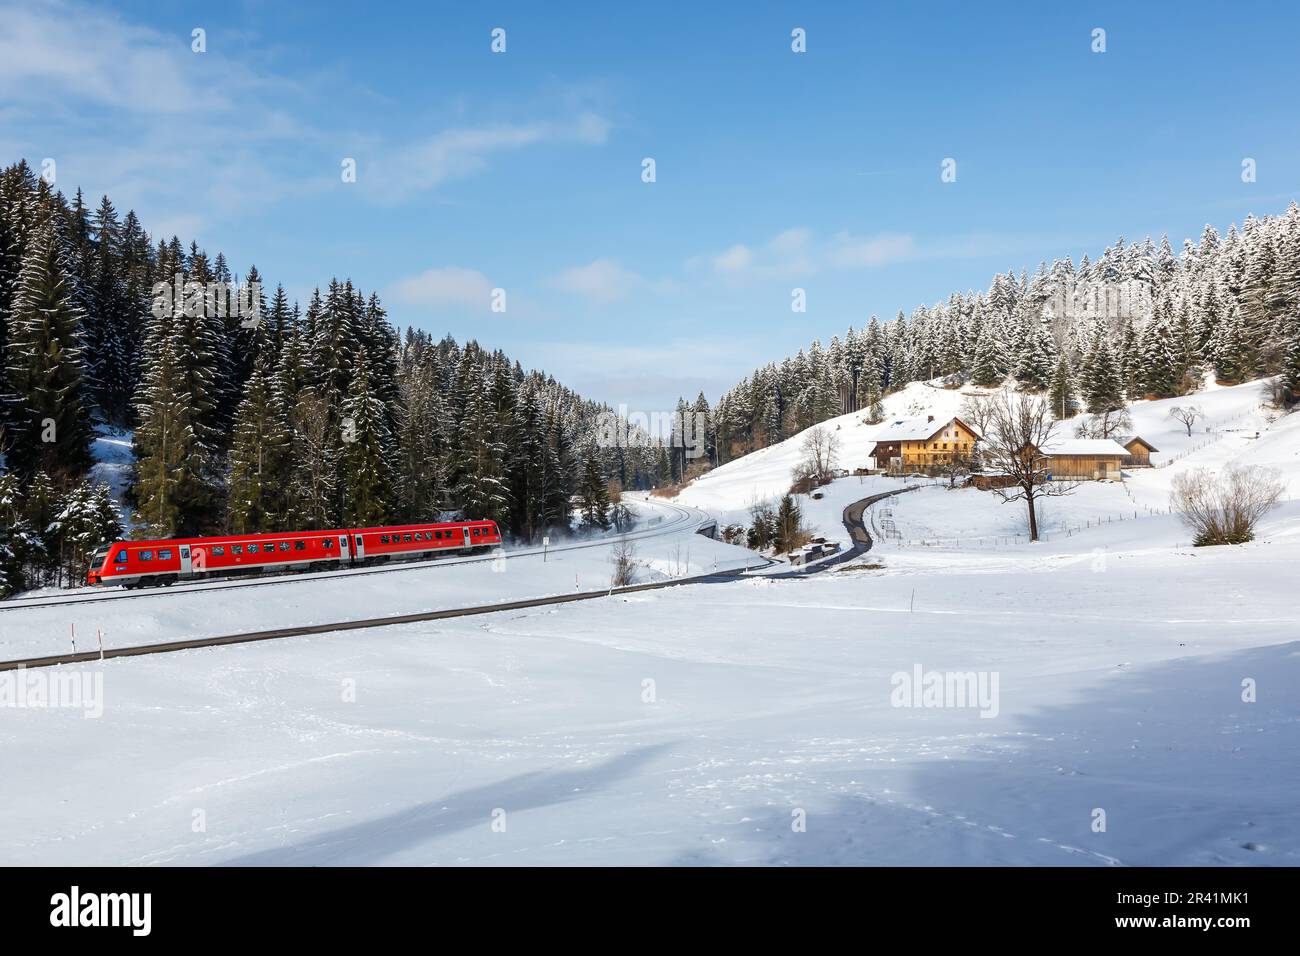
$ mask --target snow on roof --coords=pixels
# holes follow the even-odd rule
[[[1140,442],[1151,451],[1158,452],[1159,450],[1149,442],[1137,435],[1124,435],[1122,436],[1116,435],[1111,437],[1119,444],[1126,447],[1131,443],[1135,441]]]
[[[1129,454],[1128,450],[1112,439],[1061,439],[1050,442],[1042,449],[1046,454],[1054,456],[1125,456]]]
[[[915,417],[899,419],[890,422],[874,434],[874,441],[881,442],[928,439],[949,424],[953,419],[941,420],[930,418]]]

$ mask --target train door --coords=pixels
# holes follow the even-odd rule
[[[341,562],[349,560],[351,554],[348,535],[338,535],[339,555],[338,560]]]
[[[471,546],[471,529],[467,526],[462,528],[462,532],[464,537],[462,548],[469,549]]]
[[[355,557],[358,561],[364,559],[365,555],[364,537],[361,535],[354,535],[355,547]]]
[[[180,563],[180,575],[183,577],[191,577],[193,568],[192,565],[191,550],[188,545],[182,545],[179,547]]]

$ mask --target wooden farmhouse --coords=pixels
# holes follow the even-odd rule
[[[1128,451],[1128,456],[1122,463],[1123,468],[1151,467],[1150,454],[1160,450],[1138,436],[1116,436],[1112,439]]]
[[[1039,453],[1048,459],[1047,469],[1053,479],[1080,480],[1120,480],[1122,463],[1130,454],[1128,449],[1111,439],[1062,439],[1053,442]]]
[[[975,429],[957,417],[938,423],[933,416],[895,420],[879,431],[871,453],[877,467],[891,472],[922,471],[960,460],[969,460],[973,457],[979,436]]]

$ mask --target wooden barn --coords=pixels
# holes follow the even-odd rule
[[[1080,480],[1121,480],[1122,463],[1129,455],[1128,449],[1111,439],[1062,439],[1053,442],[1040,452],[1048,459],[1048,469],[1053,479]]]
[[[871,453],[877,467],[896,473],[937,467],[955,460],[968,460],[973,457],[979,436],[975,429],[957,417],[940,423],[932,415],[925,418],[900,419],[887,424],[876,436],[876,441]]]
[[[1128,455],[1122,463],[1122,467],[1132,468],[1143,467],[1151,467],[1150,454],[1160,450],[1139,436],[1117,436],[1112,439],[1128,451]]]

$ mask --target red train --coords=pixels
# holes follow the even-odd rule
[[[177,581],[273,571],[312,571],[377,564],[393,560],[431,558],[443,553],[469,554],[483,552],[501,544],[499,530],[492,520],[469,521],[384,527],[144,541],[119,541],[94,552],[87,579],[90,585],[121,585],[127,588],[173,584]]]

